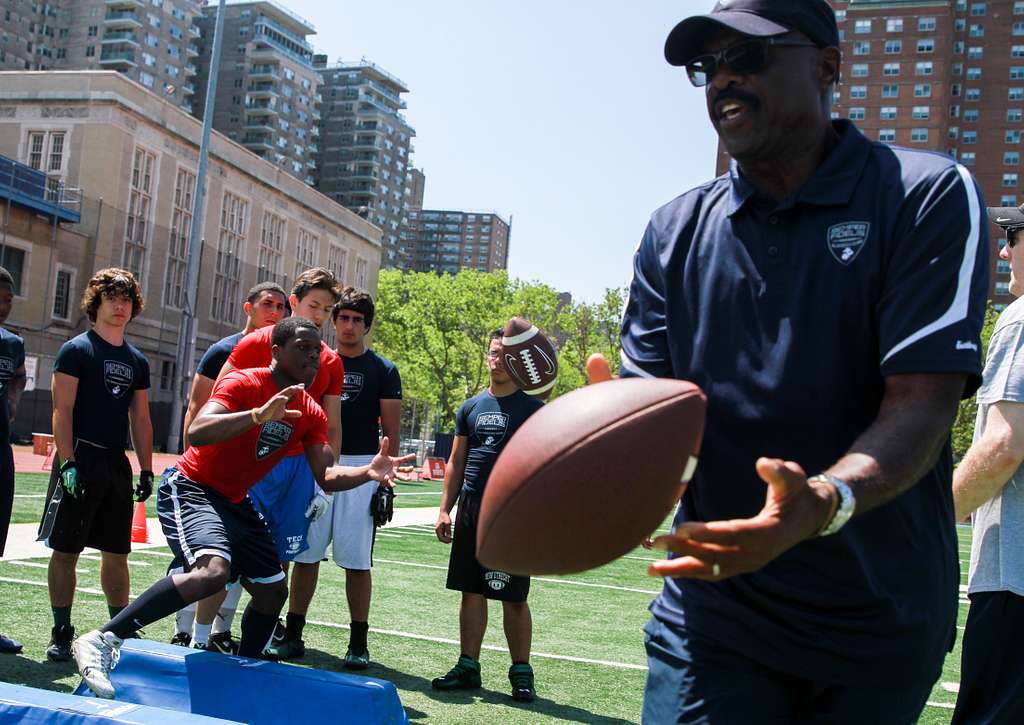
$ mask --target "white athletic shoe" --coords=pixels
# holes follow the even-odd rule
[[[116,667],[119,657],[119,650],[123,641],[112,633],[93,630],[77,638],[72,645],[72,653],[82,678],[98,698],[113,699],[115,692],[108,674]]]

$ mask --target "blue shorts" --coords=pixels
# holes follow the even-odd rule
[[[834,683],[811,680],[766,667],[717,642],[688,630],[652,618],[645,627],[645,642],[649,668],[644,697],[642,722],[663,725],[674,723],[756,723],[803,724],[822,723],[860,725],[864,723],[906,725],[917,722],[935,680],[915,672],[888,688],[856,683]]]
[[[305,513],[316,491],[316,481],[304,453],[284,458],[262,479],[249,490],[249,496],[256,510],[262,514],[267,521],[282,561],[290,561],[308,548],[308,532],[310,522]]]

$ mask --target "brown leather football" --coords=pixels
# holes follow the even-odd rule
[[[506,325],[502,339],[503,355],[503,364],[516,386],[528,394],[544,399],[550,394],[557,380],[557,355],[553,345],[543,333],[530,322],[514,316]]]
[[[663,522],[683,493],[695,469],[704,426],[706,397],[698,386],[684,380],[632,378],[594,384],[563,395],[533,414],[507,443],[488,480],[482,499],[477,536],[477,557],[486,567],[515,574],[532,575],[577,573],[603,565],[635,548]]]

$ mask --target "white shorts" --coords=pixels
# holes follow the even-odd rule
[[[375,529],[370,510],[370,500],[380,484],[371,480],[352,489],[334,493],[328,509],[321,518],[310,524],[307,539],[310,547],[292,560],[301,563],[316,563],[325,557],[329,545],[333,543],[332,552],[335,563],[340,567],[353,570],[369,570],[372,565],[372,553]],[[345,466],[363,466],[369,464],[375,455],[342,455],[338,464]]]

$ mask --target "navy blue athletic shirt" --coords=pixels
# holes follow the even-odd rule
[[[9,384],[16,370],[23,366],[25,357],[23,338],[3,328],[0,328],[0,444],[9,443],[10,437],[9,406]]]
[[[239,332],[228,336],[210,345],[202,357],[197,368],[197,373],[211,379],[216,380],[224,364],[239,341],[245,333]]]
[[[150,388],[150,374],[148,361],[139,350],[126,341],[120,346],[112,346],[90,329],[64,343],[57,354],[54,371],[78,378],[77,394],[73,411],[73,439],[83,439],[106,448],[123,449],[127,447],[129,430],[128,410],[135,391]]]
[[[765,486],[753,469],[761,455],[797,461],[812,476],[837,461],[876,417],[888,374],[966,372],[969,396],[980,382],[980,334],[988,285],[989,251],[984,202],[969,172],[946,156],[869,142],[850,122],[836,121],[840,140],[813,177],[792,197],[779,203],[760,195],[736,168],[655,211],[637,251],[622,333],[622,375],[687,378],[701,386],[710,399],[699,465],[675,521],[745,518],[756,514],[764,504]],[[888,504],[851,520],[837,535],[802,542],[758,572],[715,583],[669,579],[651,608],[655,616],[713,639],[773,668],[822,681],[877,682],[919,672],[921,661],[939,661],[954,635],[959,575],[951,491],[951,455],[948,441],[935,467],[912,488]]]
[[[402,392],[400,374],[394,363],[380,356],[372,350],[368,350],[356,357],[341,357],[344,364],[344,380],[341,398],[343,429],[342,455],[374,455],[379,449],[380,441],[379,434],[380,400],[402,399]]]
[[[467,437],[469,448],[467,455],[462,492],[472,494],[482,493],[495,462],[507,442],[529,416],[542,407],[543,403],[519,390],[507,396],[496,397],[486,388],[480,393],[462,404],[456,415],[455,435]]]

